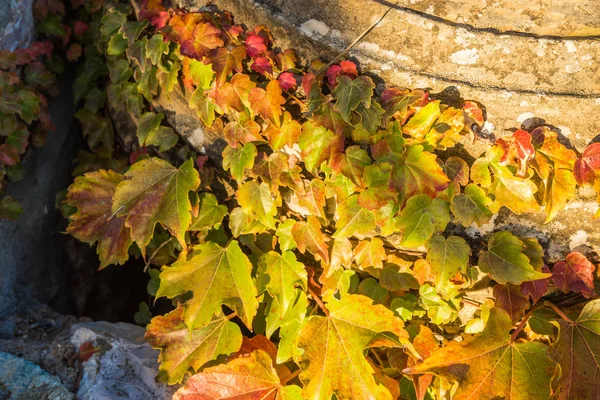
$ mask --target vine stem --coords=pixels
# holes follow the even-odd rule
[[[161,243],[161,244],[152,254],[145,264],[144,272],[147,272],[148,269],[151,261],[153,260],[156,255],[166,244],[170,242],[173,238],[172,237]]]
[[[281,385],[285,385],[290,381],[297,377],[302,371],[303,370],[299,369],[291,373],[285,377],[286,378],[281,381]]]
[[[330,315],[329,311],[316,293],[312,290],[310,286],[307,286],[308,290],[309,293],[318,305],[323,311],[328,317]]]
[[[561,310],[555,305],[549,301],[545,300],[543,304],[551,308],[564,320],[569,323],[573,324],[574,322]]]
[[[522,330],[527,322],[533,314],[533,313],[538,307],[535,306],[530,309],[522,319],[521,321],[511,336],[511,341],[513,344],[516,340],[519,334]]]

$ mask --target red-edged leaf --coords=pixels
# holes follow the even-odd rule
[[[566,257],[566,261],[560,261],[554,265],[552,278],[556,286],[563,290],[566,293],[570,291],[580,293],[588,298],[595,295],[593,276],[595,266],[582,254],[578,252],[572,252]]]

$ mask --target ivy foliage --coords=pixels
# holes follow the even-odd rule
[[[473,101],[450,106],[426,91],[381,87],[370,76],[360,75],[354,62],[302,64],[293,50],[277,50],[268,27],[247,29],[235,23],[231,14],[209,8],[196,12],[164,8],[159,0],[147,0],[136,16],[129,3],[106,3],[92,16],[90,36],[74,88],[81,109],[78,113],[91,152],[78,156],[75,181],[69,188],[63,206],[70,222],[67,232],[97,248],[101,266],[124,263],[129,257],[143,257],[152,277],[151,296],[171,298],[174,310],[154,317],[147,327],[147,342],[161,351],[159,380],[173,384],[185,383],[173,398],[356,399],[432,399],[436,398],[587,399],[599,389],[595,359],[600,347],[594,264],[581,253],[571,253],[554,266],[546,265],[543,250],[537,239],[503,231],[493,232],[483,246],[470,243],[457,227],[481,227],[504,207],[515,213],[544,212],[549,221],[574,197],[576,186],[591,185],[600,192],[600,148],[594,143],[580,156],[560,143],[552,130],[542,126],[530,132],[520,130],[489,145],[486,153],[472,162],[445,151],[474,136],[470,126],[484,124],[484,111]],[[176,135],[154,98],[182,93],[199,119],[198,130],[219,133],[227,142],[220,162],[196,153]],[[135,128],[117,144],[111,116],[129,120]],[[552,304],[562,290],[586,307],[570,309]],[[481,287],[490,289],[484,302],[470,298]]]

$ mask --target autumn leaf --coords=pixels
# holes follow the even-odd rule
[[[533,281],[541,279],[548,278],[550,274],[540,272],[534,269],[529,258],[525,253],[526,245],[520,238],[507,231],[500,231],[492,234],[488,241],[487,250],[480,254],[478,264],[482,272],[488,273],[491,277],[499,283],[504,284],[508,282],[518,285],[526,281]]]
[[[401,245],[412,248],[422,246],[425,242],[431,238],[434,233],[443,231],[450,220],[448,203],[439,198],[432,199],[423,193],[410,198],[401,213],[399,219],[399,227],[403,229]]]
[[[303,193],[295,193],[298,200],[298,205],[306,209],[310,215],[322,218],[326,218],[324,209],[326,201],[325,196],[325,185],[321,179],[312,179],[308,185],[305,185],[305,189]]]
[[[426,245],[427,251],[427,260],[432,268],[432,272],[436,275],[436,289],[440,290],[443,285],[460,272],[464,274],[468,265],[469,258],[471,251],[469,246],[464,239],[457,236],[450,236],[446,239],[441,235],[436,235],[429,240]]]
[[[227,399],[248,400],[256,399],[267,400],[301,400],[300,388],[294,385],[286,386],[281,380],[273,366],[273,361],[267,352],[261,350],[257,350],[251,353],[243,355],[219,366],[209,368],[200,373],[194,375],[187,381],[185,386],[179,389],[173,396],[173,400],[223,400]]]
[[[204,327],[190,331],[182,320],[184,308],[180,307],[164,316],[155,316],[146,329],[145,340],[153,347],[162,351],[159,357],[160,364],[158,377],[160,381],[172,384],[180,383],[185,375],[190,369],[194,372],[199,370],[206,363],[215,359],[222,354],[228,355],[239,350],[242,343],[242,335],[239,327],[234,323],[223,317],[213,319]]]
[[[94,172],[90,172],[75,179],[74,183],[69,187],[66,202],[69,206],[77,208],[77,212],[70,216],[67,232],[79,240],[92,245],[98,241],[97,253],[100,259],[100,269],[110,264],[123,264],[129,258],[128,250],[132,242],[130,228],[125,225],[126,217],[114,215],[112,209],[112,200],[118,184],[122,182],[122,176],[110,170],[101,170]]]
[[[189,261],[182,257],[172,265],[163,267],[160,277],[161,283],[156,298],[165,297],[171,298],[192,291],[193,297],[185,303],[183,318],[189,330],[205,327],[212,319],[214,315],[219,315],[221,311],[221,305],[225,305],[234,310],[246,325],[250,328],[258,306],[256,298],[256,289],[251,277],[252,266],[246,255],[241,250],[237,241],[232,241],[224,248],[211,241],[195,246],[195,254]]]
[[[241,185],[244,180],[246,170],[251,170],[254,165],[254,161],[257,154],[255,144],[249,143],[243,146],[235,147],[227,146],[223,152],[223,169],[230,171],[232,177]]]
[[[270,229],[275,229],[275,217],[277,214],[277,207],[281,205],[281,201],[279,197],[274,198],[271,193],[268,184],[263,182],[259,184],[257,181],[248,181],[241,185],[237,192],[237,199],[244,212],[257,218],[262,224]]]
[[[302,152],[302,160],[304,161],[306,169],[311,173],[316,174],[316,168],[320,166],[324,161],[328,160],[335,154],[343,148],[343,137],[337,136],[331,131],[321,126],[317,126],[309,120],[303,124],[298,144]]]
[[[198,172],[194,169],[192,158],[185,162],[180,168],[176,168],[166,161],[158,158],[150,158],[136,162],[123,177],[123,181],[118,184],[113,198],[112,211],[116,216],[125,216],[125,226],[131,228],[131,236],[145,255],[145,249],[151,238],[156,224],[160,223],[173,234],[182,246],[186,248],[185,234],[191,222],[191,204],[188,196],[189,192],[197,189],[200,183]]]
[[[447,107],[436,121],[429,132],[424,139],[428,143],[434,148],[440,150],[445,150],[454,146],[461,141],[464,127],[464,115],[462,110],[451,107]]]
[[[354,184],[360,187],[364,187],[363,176],[365,168],[370,165],[372,161],[367,152],[367,151],[358,146],[354,145],[345,149],[345,151],[341,153],[337,153],[332,160],[332,167],[337,173],[341,173],[350,179],[351,179]]]
[[[235,147],[240,143],[244,144],[252,142],[260,142],[264,140],[260,134],[261,128],[259,124],[254,121],[249,119],[245,114],[241,114],[240,119],[228,122],[223,129],[223,133],[230,146]]]
[[[332,237],[337,238],[350,237],[356,235],[364,235],[376,228],[375,216],[373,212],[361,206],[358,202],[358,195],[352,195],[339,205],[336,211],[337,220],[336,223],[336,230]]]
[[[453,398],[457,400],[472,399],[488,399],[503,398],[509,400],[550,399],[550,382],[556,365],[546,356],[547,346],[539,342],[514,343],[510,340],[509,333],[512,327],[512,323],[507,313],[499,308],[492,308],[486,327],[482,333],[466,339],[461,342],[450,341],[447,345],[435,351],[422,363],[401,371],[405,374],[415,374],[430,373],[459,383]]]
[[[500,162],[502,165],[513,164],[519,167],[515,176],[526,177],[528,162],[535,157],[535,150],[531,142],[531,136],[528,132],[519,129],[515,131],[511,137],[507,137],[499,138],[496,142],[497,145],[501,147],[504,153],[500,158]]]
[[[377,238],[373,238],[370,240],[363,240],[354,248],[354,258],[361,269],[365,270],[370,267],[378,269],[383,269],[383,263],[387,257],[384,247],[383,241]]]
[[[302,393],[303,398],[318,399],[329,399],[334,394],[339,398],[360,400],[365,399],[392,400],[392,395],[384,386],[376,382],[373,376],[374,370],[364,357],[364,349],[371,347],[398,347],[408,339],[408,335],[404,329],[401,320],[393,315],[392,311],[381,305],[372,305],[372,300],[364,296],[343,294],[339,300],[334,297],[331,291],[323,297],[329,312],[329,316],[312,316],[305,320],[296,338],[296,345],[300,351],[294,357],[295,362],[300,365],[303,371],[299,378],[306,383]]]
[[[551,346],[549,354],[560,366],[561,373],[558,381],[557,400],[585,400],[595,398],[600,391],[598,356],[600,350],[600,300],[593,300],[585,305],[578,318],[574,321],[559,320],[560,330],[558,340]]]
[[[278,81],[272,79],[267,85],[266,90],[261,88],[254,88],[249,92],[248,97],[253,112],[259,114],[265,121],[269,121],[277,127],[281,127],[281,122],[280,118],[283,113],[281,106],[286,102],[285,98],[282,95],[282,90]]]
[[[192,222],[189,228],[189,231],[199,231],[207,229],[212,229],[220,225],[224,217],[227,213],[227,207],[224,205],[220,205],[215,195],[211,193],[204,192],[199,194],[200,209],[197,216],[193,218]]]
[[[595,296],[594,281],[594,276],[595,266],[582,254],[578,252],[573,252],[566,256],[566,261],[561,261],[553,265],[552,274],[552,278],[556,286],[566,293],[571,292],[581,293],[587,298]]]
[[[277,227],[276,234],[279,243],[279,247],[282,252],[295,249],[296,245],[292,233],[292,229],[296,222],[297,221],[291,218],[279,223]]]
[[[487,206],[492,203],[492,199],[486,196],[485,191],[475,184],[471,183],[465,187],[464,193],[460,193],[453,197],[450,209],[459,222],[465,227],[469,227],[473,223],[481,226],[489,221],[493,214]]]
[[[406,124],[402,126],[402,132],[412,137],[419,142],[422,142],[433,126],[434,122],[441,116],[440,106],[440,100],[428,102],[428,104],[418,110],[416,114],[412,116]]]
[[[494,286],[493,293],[495,300],[495,306],[500,308],[507,312],[511,318],[512,322],[515,323],[519,321],[523,316],[526,309],[529,308],[529,300],[524,294],[519,286],[508,283],[505,285],[498,285]]]
[[[292,234],[299,251],[304,254],[307,250],[317,258],[323,260],[327,265],[329,262],[329,254],[325,236],[321,231],[321,225],[315,216],[308,216],[306,221],[297,221],[292,229]]]
[[[595,142],[588,145],[584,151],[581,158],[577,159],[574,165],[574,175],[578,184],[581,185],[588,185],[593,186],[596,180],[598,175],[600,175],[600,143]]]
[[[224,42],[220,38],[221,30],[206,22],[199,22],[194,28],[190,38],[182,42],[181,43],[181,54],[201,61],[203,57],[208,54],[208,51],[223,46]]]
[[[268,139],[269,144],[274,151],[283,149],[286,145],[292,148],[294,144],[298,142],[298,139],[301,133],[301,127],[300,123],[293,119],[290,113],[286,111],[283,115],[283,123],[278,127],[272,124],[265,130],[264,134]]]
[[[371,107],[371,99],[373,95],[373,91],[375,85],[371,78],[363,75],[353,79],[345,75],[340,75],[337,79],[338,84],[332,94],[336,100],[335,107],[340,113],[342,117],[347,123],[351,123],[350,118],[350,113],[357,108],[361,102],[365,108]]]

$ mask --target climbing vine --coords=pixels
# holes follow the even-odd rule
[[[590,185],[600,192],[600,144],[591,144],[581,156],[563,145],[549,126],[517,131],[490,144],[484,156],[471,161],[454,151],[461,142],[477,139],[485,120],[483,107],[473,101],[449,105],[428,91],[384,87],[360,72],[352,61],[303,63],[293,50],[277,49],[268,27],[246,28],[235,23],[232,14],[211,8],[196,12],[165,8],[159,0],[148,0],[139,7],[119,2],[94,6],[74,92],[81,109],[77,112],[90,151],[78,155],[74,182],[69,188],[62,208],[69,221],[67,233],[96,247],[101,268],[141,256],[152,279],[148,290],[153,297],[172,299],[173,311],[150,319],[145,339],[160,352],[160,380],[170,384],[184,383],[173,398],[368,399],[508,398],[513,399],[591,399],[598,390],[596,355],[600,352],[600,302],[596,299],[595,265],[578,251],[553,265],[546,265],[543,248],[534,237],[519,237],[510,231],[493,232],[483,244],[467,242],[460,227],[483,226],[504,206],[516,214],[544,212],[549,222],[574,196],[577,185]],[[216,133],[226,141],[221,160],[196,153],[172,128],[155,98],[182,93],[198,117],[198,129],[205,134]],[[470,294],[489,286],[489,298],[476,300]],[[117,124],[134,128],[115,136]],[[560,303],[564,292],[575,308]]]

